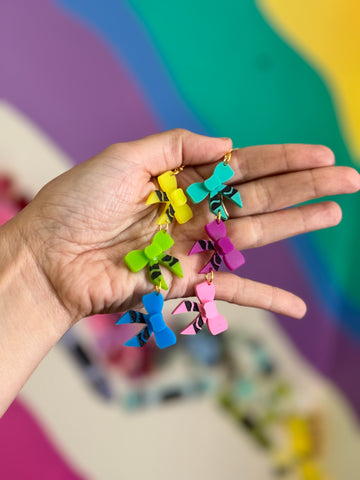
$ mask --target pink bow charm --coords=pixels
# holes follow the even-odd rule
[[[226,234],[226,228],[224,222],[217,219],[205,226],[205,231],[212,240],[198,240],[190,250],[189,255],[205,251],[214,251],[214,253],[210,260],[202,269],[199,273],[209,273],[211,270],[218,271],[222,262],[222,260],[231,271],[235,270],[245,263],[244,257],[234,246]]]
[[[192,311],[200,312],[197,316],[185,329],[181,331],[181,334],[188,335],[193,335],[198,334],[206,322],[211,334],[216,335],[226,330],[228,326],[226,319],[218,313],[214,299],[215,297],[215,284],[205,281],[195,286],[195,291],[200,303],[195,302],[188,300],[182,301],[175,309],[172,313],[175,314]]]

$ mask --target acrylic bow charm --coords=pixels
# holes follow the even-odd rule
[[[205,231],[212,240],[198,240],[190,250],[189,255],[196,253],[207,251],[215,251],[209,262],[205,265],[199,273],[209,273],[211,270],[218,271],[222,261],[223,261],[230,270],[235,270],[245,263],[245,260],[241,252],[236,249],[226,234],[226,228],[222,220],[215,220],[205,226]]]
[[[209,195],[209,210],[217,216],[220,211],[222,220],[227,220],[228,216],[223,204],[223,197],[226,197],[240,207],[242,207],[242,202],[239,192],[233,187],[228,185],[224,185],[224,182],[228,181],[234,174],[234,172],[228,163],[222,162],[217,165],[211,177],[210,177],[203,182],[195,183],[191,185],[187,188],[186,192],[194,203],[199,203],[205,199]]]
[[[206,281],[195,286],[195,291],[200,303],[195,302],[188,300],[181,302],[172,313],[175,314],[192,311],[200,312],[199,314],[185,329],[181,331],[181,334],[190,335],[195,335],[201,330],[206,322],[211,333],[211,334],[216,335],[224,331],[228,328],[227,322],[225,318],[217,312],[216,304],[214,300],[215,296],[215,287],[213,283],[209,283]]]
[[[148,267],[149,281],[155,285],[167,290],[168,287],[161,273],[159,264],[163,265],[176,275],[182,279],[183,275],[180,263],[178,259],[170,255],[164,254],[164,252],[174,244],[173,240],[165,230],[161,230],[155,234],[150,245],[142,250],[134,250],[130,252],[125,256],[124,260],[128,268],[133,272],[137,272],[141,270],[146,266]]]
[[[151,193],[146,202],[146,205],[158,203],[165,203],[165,206],[160,216],[157,221],[157,224],[161,225],[173,222],[174,217],[180,225],[190,220],[193,216],[192,210],[187,203],[187,199],[183,190],[177,187],[177,182],[175,173],[171,171],[168,171],[158,177],[158,180],[161,190],[156,190]]]
[[[162,310],[164,303],[164,299],[161,293],[153,292],[143,296],[142,298],[143,304],[148,314],[144,314],[140,312],[132,310],[125,313],[116,323],[117,325],[133,323],[146,324],[146,327],[124,344],[126,346],[141,347],[145,345],[153,333],[154,335],[155,341],[159,348],[165,348],[176,343],[176,337],[173,331],[166,325],[162,314]]]

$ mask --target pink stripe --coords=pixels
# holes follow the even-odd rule
[[[84,480],[86,477],[75,472],[74,468],[67,464],[52,442],[34,417],[20,401],[15,400],[3,417],[0,421],[0,475],[2,479],[13,480],[35,479],[40,480]]]

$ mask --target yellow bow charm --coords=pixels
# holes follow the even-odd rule
[[[177,182],[175,173],[172,171],[168,171],[159,176],[158,180],[161,190],[156,190],[151,193],[146,201],[146,205],[158,203],[165,203],[165,206],[156,223],[160,225],[171,223],[175,217],[178,223],[181,224],[186,223],[194,216],[190,207],[187,203],[187,199],[183,190],[177,187]]]

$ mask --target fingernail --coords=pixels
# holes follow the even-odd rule
[[[326,165],[333,165],[335,162],[335,157],[334,153],[329,147],[322,145],[317,145],[317,154],[318,158],[320,161],[319,163]]]

